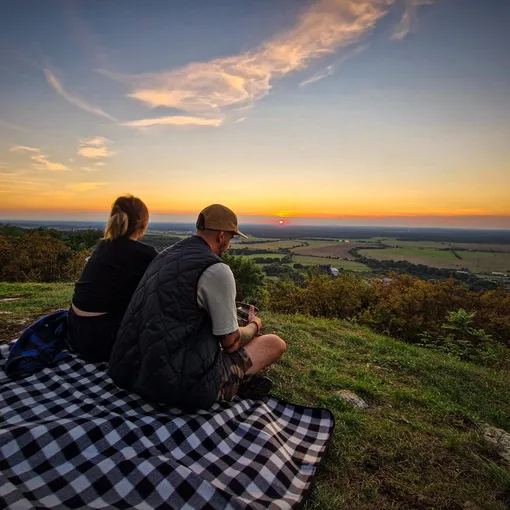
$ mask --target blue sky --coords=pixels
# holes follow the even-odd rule
[[[49,2],[5,1],[0,33],[0,217],[68,217],[72,215],[102,215],[119,193],[140,194],[153,212],[169,218],[190,217],[210,202],[224,202],[246,218],[286,217],[298,222],[310,217],[337,223],[384,223],[415,222],[420,225],[510,226],[510,31],[510,2],[503,0],[327,0],[187,1]]]

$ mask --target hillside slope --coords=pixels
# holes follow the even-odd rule
[[[318,477],[316,487],[305,508],[332,509],[486,509],[500,510],[510,507],[510,466],[501,460],[495,448],[483,439],[479,424],[487,423],[510,432],[510,374],[458,361],[443,354],[405,344],[342,321],[315,319],[264,312],[262,316],[266,332],[276,332],[288,342],[287,355],[268,372],[275,382],[275,395],[291,402],[327,407],[335,413],[336,428],[329,456]],[[65,284],[0,284],[0,298],[21,297],[14,301],[0,301],[0,339],[9,340],[34,318],[54,309],[67,307],[72,295],[72,286]],[[344,402],[336,393],[342,389],[352,389],[371,405],[367,410],[359,410]]]

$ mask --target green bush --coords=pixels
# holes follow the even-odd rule
[[[237,291],[236,300],[250,303],[260,307],[264,300],[264,282],[265,276],[260,266],[253,261],[245,257],[239,256],[235,256],[225,253],[223,257],[224,262],[230,266],[235,278]]]
[[[492,365],[499,362],[508,361],[508,350],[504,347],[497,344],[490,335],[486,333],[483,329],[476,329],[473,325],[476,312],[468,312],[462,308],[456,311],[450,311],[446,317],[446,322],[441,325],[441,329],[444,333],[434,337],[426,333],[422,335],[424,346],[435,348],[464,360],[478,362]]]
[[[303,285],[297,284],[289,279],[270,283],[267,287],[267,304],[270,310],[285,313],[299,313],[311,316],[348,319],[409,343],[426,344],[462,358],[476,361],[486,364],[505,366],[509,363],[510,323],[510,294],[502,289],[475,292],[453,280],[426,281],[406,275],[392,274],[390,279],[365,280],[360,277],[342,274],[336,278],[315,272],[309,272]]]

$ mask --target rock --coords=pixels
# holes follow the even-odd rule
[[[484,437],[487,441],[494,445],[498,448],[499,455],[508,462],[510,463],[510,433],[507,432],[501,429],[498,429],[487,424],[483,424],[481,427]]]
[[[2,298],[1,300],[0,298],[0,302],[16,301],[22,299],[20,298]]]
[[[359,408],[364,409],[369,407],[367,403],[353,392],[349,390],[341,390],[336,393],[340,398],[355,406]]]

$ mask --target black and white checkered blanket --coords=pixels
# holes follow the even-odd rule
[[[270,398],[265,402],[246,400],[218,404],[210,411],[188,414],[160,405],[149,405],[138,397],[117,389],[105,373],[106,364],[87,364],[76,357],[23,379],[11,381],[2,370],[8,351],[5,344],[0,349],[0,508],[20,509],[150,509],[299,508],[322,459],[333,428],[333,417],[329,411],[292,405]]]

